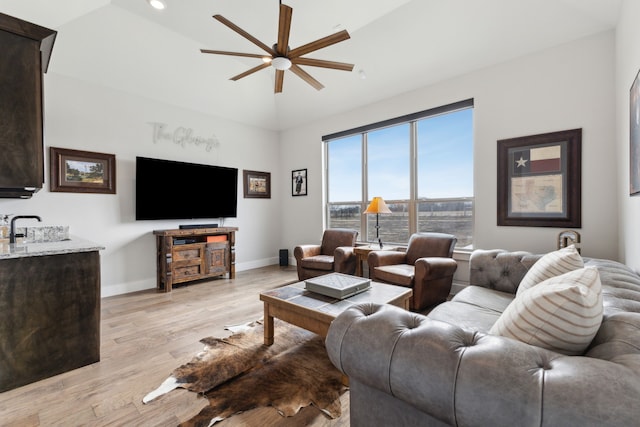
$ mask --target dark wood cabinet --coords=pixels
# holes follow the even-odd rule
[[[43,110],[42,79],[48,65],[53,45],[57,32],[0,13],[0,197],[29,197],[44,185]]]
[[[157,289],[166,292],[170,292],[174,284],[221,276],[228,274],[230,279],[235,278],[235,233],[238,229],[234,227],[224,227],[220,228],[207,228],[185,229],[155,230],[157,255]]]
[[[0,350],[0,393],[11,389],[100,361],[100,261],[98,251],[0,259]]]

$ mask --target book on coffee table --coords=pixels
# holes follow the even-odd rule
[[[371,280],[367,278],[358,277],[340,273],[332,273],[305,280],[305,285],[306,289],[312,292],[339,299],[345,299],[369,289]]]

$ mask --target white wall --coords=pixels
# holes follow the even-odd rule
[[[156,287],[155,244],[151,230],[177,227],[180,223],[204,221],[134,221],[134,160],[137,155],[237,167],[241,173],[242,169],[267,171],[272,173],[272,199],[244,199],[240,191],[237,219],[227,220],[226,225],[238,226],[236,253],[237,271],[277,263],[278,248],[288,248],[291,252],[296,244],[320,241],[323,226],[322,135],[469,98],[475,98],[476,247],[546,252],[555,248],[558,228],[496,227],[496,143],[498,139],[583,127],[582,190],[583,226],[583,253],[588,256],[618,258],[618,197],[621,201],[622,253],[629,262],[639,258],[640,244],[624,236],[638,234],[637,220],[640,198],[628,198],[628,113],[628,89],[638,68],[638,31],[629,18],[623,19],[618,36],[618,85],[614,85],[614,33],[602,34],[459,77],[350,112],[278,134],[101,87],[51,73],[45,75],[45,132],[47,185],[30,200],[0,200],[0,213],[41,215],[46,223],[69,225],[72,234],[105,245],[101,255],[103,296]],[[50,146],[117,154],[117,195],[58,193],[48,192],[48,150]],[[164,122],[171,128],[184,126],[205,137],[214,133],[221,142],[220,150],[208,153],[200,147],[153,143],[150,122]],[[291,170],[308,168],[308,196],[291,197]],[[639,6],[628,0],[624,16],[637,16]],[[616,130],[621,166],[618,173],[615,151]],[[615,107],[622,111],[616,124]],[[207,189],[214,198],[215,187]]]
[[[47,224],[70,225],[70,234],[105,245],[101,254],[102,296],[156,287],[155,241],[151,230],[177,228],[178,224],[219,222],[217,218],[209,220],[162,221],[135,221],[135,159],[137,155],[239,168],[238,197],[238,218],[225,220],[225,225],[239,227],[236,240],[236,267],[237,271],[277,263],[280,234],[280,200],[287,187],[272,186],[272,199],[244,199],[242,191],[242,169],[271,172],[273,183],[282,182],[277,134],[145,99],[51,73],[45,75],[45,145],[46,187],[28,200],[0,200],[0,212],[14,214],[39,214]],[[49,192],[49,146],[116,154],[117,194],[82,194]],[[220,147],[208,152],[201,146],[188,145],[184,147],[165,141],[153,143],[152,122],[165,123],[171,130],[179,127],[192,128],[195,135],[206,137],[217,136]],[[215,198],[216,190],[215,183],[201,183],[203,197]],[[167,203],[189,203],[180,199],[180,194],[167,189]],[[213,98],[211,102],[225,102]]]
[[[620,204],[620,252],[622,261],[636,270],[640,271],[640,224],[638,220],[640,216],[640,196],[629,197],[629,138],[630,128],[629,105],[629,91],[634,79],[640,68],[640,28],[637,23],[637,18],[640,14],[640,2],[633,0],[624,0],[622,8],[620,18],[616,33],[616,110],[617,114],[616,131],[616,137],[618,149],[618,192]]]
[[[286,171],[302,168],[308,168],[309,184],[307,198],[284,195],[282,217],[283,247],[293,248],[296,244],[319,241],[323,228],[322,147],[321,136],[469,98],[475,99],[474,132],[475,145],[474,172],[476,209],[475,214],[475,247],[546,252],[556,248],[558,228],[498,227],[496,215],[497,194],[496,159],[497,155],[496,140],[577,128],[582,128],[582,226],[581,230],[583,255],[618,259],[617,199],[617,178],[615,153],[614,32],[607,32],[512,61],[481,70],[350,112],[281,133],[282,168]]]

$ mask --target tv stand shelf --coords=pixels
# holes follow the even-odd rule
[[[204,228],[155,230],[157,253],[157,290],[170,293],[174,284],[220,276],[228,274],[230,279],[235,278],[235,232],[239,229],[235,227],[221,227],[217,228]]]

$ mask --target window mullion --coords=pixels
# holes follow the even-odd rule
[[[366,242],[368,239],[367,220],[366,215],[362,214],[366,209],[369,200],[368,195],[368,155],[367,134],[365,131],[362,135],[361,149],[362,159],[361,161],[362,165],[362,190],[360,215],[361,233],[360,240]]]
[[[323,229],[327,229],[330,228],[330,206],[329,191],[331,183],[330,181],[329,166],[329,142],[324,142],[324,150],[325,168],[324,173],[326,183],[324,192],[325,196],[324,205],[325,206],[324,213],[323,223],[324,225]]]
[[[408,210],[409,208],[409,235],[411,235],[417,231],[417,223],[418,219],[417,214],[417,202],[416,202],[418,191],[418,182],[417,175],[418,171],[417,156],[417,121],[410,121],[410,128],[409,136],[410,140],[410,196]]]

